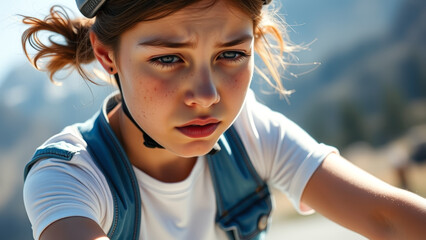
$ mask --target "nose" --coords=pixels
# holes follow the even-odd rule
[[[200,74],[194,75],[193,81],[191,81],[191,85],[186,93],[185,98],[185,104],[189,106],[199,106],[203,108],[207,108],[219,102],[220,100],[220,96],[217,89],[214,79],[210,70],[205,68],[200,70]]]

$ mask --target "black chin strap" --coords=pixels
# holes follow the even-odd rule
[[[122,108],[125,114],[141,132],[142,132],[144,140],[144,145],[149,148],[159,148],[164,149],[164,147],[159,144],[146,133],[137,123],[132,116],[128,109],[123,96],[120,82],[119,77],[120,76],[116,73],[114,76],[117,84],[120,91],[122,104]]]
[[[128,109],[124,99],[122,91],[118,73],[117,72],[114,76],[117,84],[120,91],[122,104],[122,108],[125,114],[140,131],[142,132],[144,140],[144,145],[149,148],[157,148],[164,149],[164,147],[159,144],[146,133],[139,125],[134,119]],[[208,154],[211,155],[215,154],[217,152],[221,149],[218,143],[216,143]]]

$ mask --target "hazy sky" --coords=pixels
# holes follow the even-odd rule
[[[26,27],[20,22],[21,18],[15,15],[20,14],[39,17],[43,17],[47,14],[50,7],[54,4],[59,4],[67,6],[77,13],[78,11],[74,0],[20,0],[15,0],[9,1],[7,5],[3,0],[0,10],[0,31],[1,35],[0,40],[0,82],[13,66],[18,63],[22,63],[22,59],[24,59],[24,55],[21,46],[20,36]]]

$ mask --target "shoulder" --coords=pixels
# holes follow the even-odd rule
[[[95,221],[107,231],[109,227],[109,221],[106,219],[112,219],[112,212],[107,210],[112,206],[112,196],[107,181],[87,150],[87,145],[78,130],[75,126],[69,126],[59,133],[49,139],[37,149],[35,156],[28,169],[24,185],[24,201],[28,216],[31,222],[35,238],[49,225],[55,221],[66,217],[77,216],[81,216],[89,218]],[[37,151],[40,155],[37,158]]]
[[[247,95],[245,103],[241,112],[234,125],[246,147],[255,150],[252,151],[256,158],[269,159],[273,159],[278,157],[277,155],[282,154],[284,150],[288,153],[291,150],[295,148],[307,149],[309,151],[314,147],[318,146],[318,142],[311,137],[307,132],[291,120],[281,113],[272,110],[268,107],[258,101],[255,96],[254,92],[250,90]]]
[[[91,156],[87,149],[87,145],[76,125],[72,125],[67,127],[59,133],[50,138],[37,149],[31,161],[27,164],[26,171],[26,178],[25,182],[35,180],[40,181],[44,178],[47,179],[51,176],[71,177],[77,179],[92,180],[90,181],[80,181],[82,184],[91,183],[107,185],[107,182],[101,171]]]
[[[245,137],[246,133],[249,133],[255,137],[260,138],[264,141],[276,141],[285,140],[285,137],[289,137],[293,134],[302,137],[308,137],[309,135],[300,127],[281,113],[273,110],[258,101],[253,91],[249,90],[244,104],[240,114],[236,120],[235,126],[240,135]]]
[[[253,91],[249,90],[243,107],[239,115],[234,124],[235,127],[255,168],[264,180],[268,180],[270,176],[270,171],[283,145],[288,139],[289,133],[295,124],[292,122],[282,114],[274,111],[257,100]]]
[[[314,151],[318,148],[324,147],[325,145],[319,143],[303,129],[297,124],[281,113],[272,110],[268,107],[256,100],[255,95],[251,89],[247,95],[245,103],[240,114],[236,120],[234,125],[243,141],[246,147],[257,149],[262,158],[269,157],[276,157],[276,154],[285,152],[288,153],[298,149],[308,152]]]
[[[254,93],[250,90],[247,96],[246,101],[241,112],[234,125],[244,145],[253,165],[261,178],[273,185],[280,190],[288,195],[297,208],[299,207],[300,198],[303,191],[304,187],[312,174],[328,154],[332,152],[338,152],[336,148],[319,143],[304,130],[295,123],[282,114],[272,110],[256,100]]]
[[[90,169],[96,167],[90,155],[87,150],[87,145],[80,133],[75,125],[72,125],[67,127],[59,133],[50,138],[39,147],[36,150],[31,160],[27,165],[25,171],[25,176],[34,174],[35,170],[39,170],[43,167],[58,165],[80,166],[83,167],[85,166]]]

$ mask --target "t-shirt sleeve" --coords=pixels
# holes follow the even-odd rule
[[[25,207],[30,221],[32,225],[34,239],[39,239],[40,235],[44,229],[52,223],[60,219],[73,216],[78,216],[90,218],[96,222],[106,231],[109,229],[108,223],[105,222],[106,216],[110,214],[105,206],[109,200],[108,191],[95,171],[83,161],[81,155],[77,153],[70,161],[55,159],[44,159],[35,164],[29,173],[24,184],[23,194]]]
[[[336,148],[317,142],[308,134],[296,124],[280,113],[273,111],[256,100],[253,92],[249,91],[245,104],[239,117],[236,126],[253,164],[259,175],[271,185],[285,194],[289,199],[297,211],[302,214],[310,214],[312,211],[301,205],[301,197],[305,187],[312,175],[325,158],[329,153],[339,153]]]

